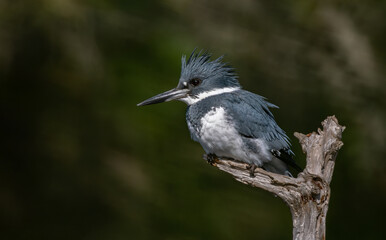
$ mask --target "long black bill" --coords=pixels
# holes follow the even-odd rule
[[[152,97],[138,104],[137,105],[137,106],[141,106],[155,104],[169,101],[181,98],[186,97],[189,90],[187,89],[176,89],[176,88],[165,92]]]

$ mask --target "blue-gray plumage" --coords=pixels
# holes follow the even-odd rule
[[[221,61],[222,57],[210,62],[211,55],[206,53],[202,54],[193,52],[187,61],[182,56],[182,68],[179,82],[176,88],[141,102],[139,106],[163,102],[177,99],[188,104],[186,115],[186,120],[193,140],[199,142],[209,156],[226,157],[245,162],[253,166],[262,167],[268,171],[291,176],[287,168],[287,164],[300,170],[294,161],[289,139],[285,133],[277,124],[269,108],[277,108],[276,106],[266,101],[264,97],[255,94],[242,89],[232,68]]]

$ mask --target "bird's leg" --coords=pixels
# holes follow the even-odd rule
[[[255,177],[255,173],[254,175],[255,169],[258,167],[254,164],[249,164],[251,165],[248,165],[247,169],[249,169],[250,175],[250,177]]]
[[[210,165],[214,166],[219,159],[220,158],[216,157],[218,156],[212,153],[208,153],[210,154],[204,154],[203,157]]]

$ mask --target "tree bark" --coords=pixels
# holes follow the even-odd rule
[[[343,145],[341,138],[345,127],[340,125],[335,116],[331,116],[322,122],[323,130],[319,129],[317,133],[314,132],[306,135],[299,133],[293,134],[299,139],[303,152],[306,153],[306,168],[295,178],[268,172],[260,168],[255,169],[255,176],[251,178],[248,164],[226,159],[218,159],[214,165],[223,171],[230,173],[236,180],[246,184],[266,190],[280,197],[289,207],[291,211],[293,223],[293,239],[298,240],[318,240],[325,239],[325,226],[330,196],[330,183],[332,178],[336,157],[339,150]]]

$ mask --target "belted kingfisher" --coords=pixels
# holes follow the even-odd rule
[[[251,176],[256,166],[268,171],[289,176],[293,175],[287,170],[290,165],[299,171],[301,170],[293,159],[293,153],[290,149],[290,144],[288,136],[276,123],[273,115],[269,109],[278,107],[266,101],[264,97],[242,89],[237,79],[238,77],[232,67],[222,62],[223,56],[211,61],[211,54],[193,51],[186,62],[186,56],[182,56],[182,64],[181,75],[177,87],[141,102],[137,106],[149,105],[174,100],[178,100],[184,102],[188,105],[186,113],[186,121],[193,140],[199,142],[204,149],[209,160],[213,161],[218,158],[229,158],[247,163],[251,166]]]

